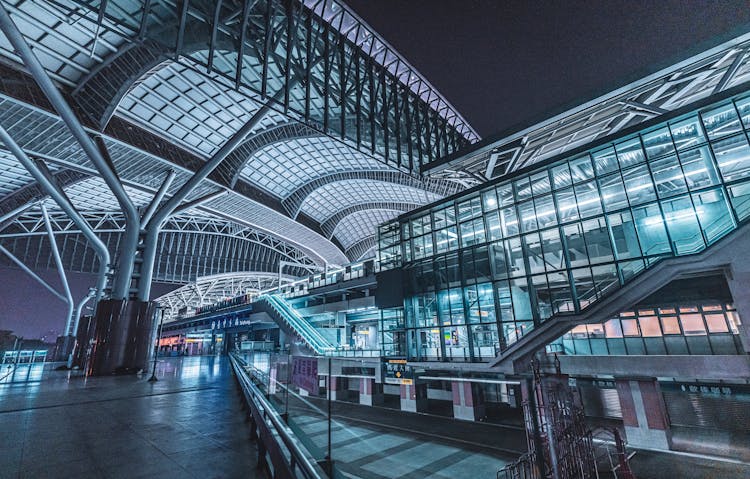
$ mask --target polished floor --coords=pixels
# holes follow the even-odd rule
[[[248,439],[249,431],[245,423],[239,395],[227,360],[213,357],[191,357],[160,361],[157,371],[159,382],[151,383],[144,377],[131,376],[83,379],[60,373],[45,373],[43,381],[0,383],[0,478],[139,478],[143,477],[176,478],[242,478],[261,477],[256,468],[257,450]],[[29,373],[31,378],[42,373]]]

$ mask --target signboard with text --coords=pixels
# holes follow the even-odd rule
[[[413,375],[405,359],[388,359],[384,361],[383,370],[384,383],[389,384],[404,384],[409,385],[413,384]]]

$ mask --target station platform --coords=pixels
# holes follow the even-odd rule
[[[61,371],[48,371],[27,377],[44,379],[0,384],[0,430],[4,439],[0,447],[0,479],[85,477],[90,478],[239,478],[266,477],[257,468],[257,448],[250,438],[239,393],[226,357],[201,356],[160,359],[155,384],[147,381],[148,375],[83,379]],[[368,479],[397,478],[494,478],[498,469],[517,458],[526,443],[523,431],[518,427],[460,421],[450,418],[337,402],[333,404],[332,455],[344,477]],[[662,478],[666,470],[675,472],[671,477],[690,478],[716,477],[729,478],[750,477],[750,464],[742,461],[697,454],[638,450],[630,463],[637,479]],[[291,397],[289,405],[303,433],[321,448],[326,441],[325,422],[320,419],[325,410],[323,399]]]
[[[239,395],[227,361],[213,357],[188,357],[158,362],[157,370],[158,382],[147,382],[148,376],[124,376],[83,379],[61,371],[45,372],[43,381],[5,383],[0,386],[0,435],[4,438],[0,447],[0,478],[135,478],[148,477],[173,478],[210,478],[255,477],[257,453],[245,423]]]

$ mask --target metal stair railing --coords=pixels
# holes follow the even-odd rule
[[[283,321],[307,343],[317,354],[326,355],[336,349],[320,332],[286,302],[282,299],[273,295],[267,294],[259,297],[258,300],[266,302],[279,317]]]

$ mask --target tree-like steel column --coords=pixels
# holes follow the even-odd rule
[[[137,209],[127,194],[121,182],[83,127],[73,111],[55,85],[13,21],[5,7],[0,2],[0,28],[6,36],[40,88],[67,126],[116,198],[126,218],[125,238],[122,245],[112,291],[112,298],[124,300],[128,298],[133,267],[133,258],[137,249],[140,226],[140,219]]]

